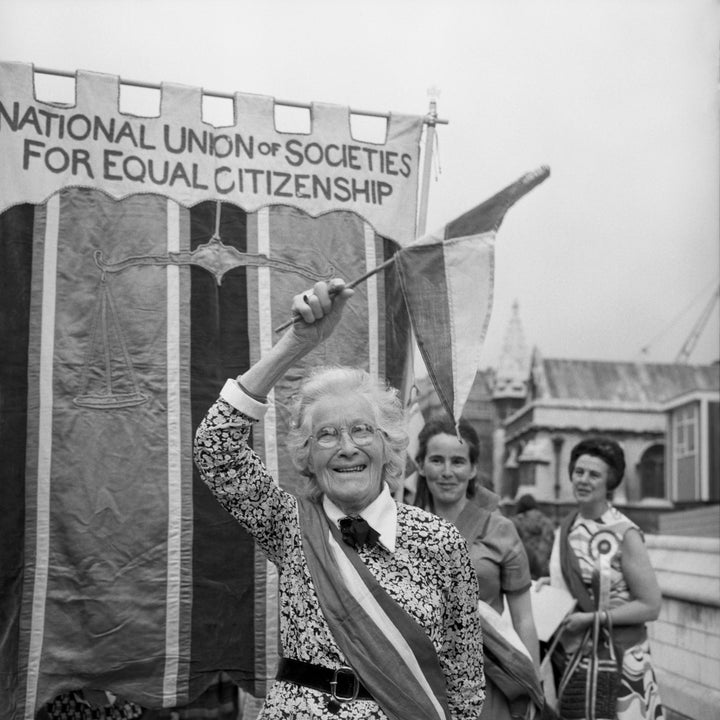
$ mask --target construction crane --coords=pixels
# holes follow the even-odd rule
[[[705,327],[712,312],[716,302],[720,297],[720,285],[718,285],[698,318],[675,359],[675,363],[687,363]]]

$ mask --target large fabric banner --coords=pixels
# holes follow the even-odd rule
[[[367,220],[379,233],[404,245],[414,239],[417,202],[418,117],[391,115],[384,145],[356,141],[350,134],[349,108],[321,103],[311,105],[312,131],[305,135],[278,132],[275,128],[275,103],[272,97],[235,93],[234,100],[235,125],[218,129],[201,120],[202,89],[163,83],[159,118],[134,117],[119,112],[119,78],[109,75],[79,71],[76,80],[76,104],[71,108],[52,106],[34,99],[32,66],[4,62],[1,73],[3,95],[0,105],[0,184],[5,208],[22,202],[40,203],[65,186],[99,188],[115,199],[138,193],[158,193],[188,207],[206,199],[223,199],[251,212],[272,204],[287,204],[316,217],[333,209],[351,210]]]
[[[241,373],[274,342],[273,329],[287,319],[290,298],[319,279],[356,277],[387,259],[414,236],[421,117],[389,117],[387,143],[377,146],[351,138],[348,108],[312,105],[309,135],[277,134],[272,121],[272,98],[236,94],[236,127],[217,130],[201,122],[201,90],[163,85],[161,116],[152,119],[120,115],[117,107],[119,78],[79,72],[75,107],[48,105],[33,98],[33,66],[0,62],[0,480],[3,528],[0,534],[0,719],[32,718],[40,705],[64,690],[106,689],[147,707],[175,707],[192,701],[222,670],[247,691],[262,697],[277,659],[276,576],[245,533],[214,501],[192,467],[191,446],[194,429],[227,378]],[[405,365],[409,328],[396,275],[389,271],[362,284],[335,338],[296,366],[273,392],[267,419],[256,427],[252,444],[282,485],[296,491],[296,479],[284,450],[288,400],[309,365],[332,362],[359,365],[399,386]],[[281,180],[294,196],[281,195]]]

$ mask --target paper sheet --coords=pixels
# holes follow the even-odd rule
[[[572,611],[576,604],[576,600],[567,590],[546,585],[539,588],[534,582],[530,592],[531,598],[533,615],[539,640],[545,642],[549,640],[568,613]]]

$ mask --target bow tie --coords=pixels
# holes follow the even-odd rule
[[[379,533],[373,528],[361,517],[345,517],[339,520],[339,525],[343,541],[353,548],[358,549],[365,545],[370,548],[376,545],[379,538]]]

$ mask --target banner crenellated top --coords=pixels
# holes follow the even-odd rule
[[[344,106],[321,103],[309,104],[310,128],[308,133],[279,131],[275,122],[276,101],[271,96],[233,93],[234,124],[218,127],[202,119],[203,88],[167,83],[160,84],[160,115],[150,118],[120,111],[120,77],[81,70],[75,73],[75,104],[48,103],[36,99],[34,65],[0,61],[0,212],[19,203],[41,203],[65,187],[98,188],[117,200],[135,194],[162,194],[187,208],[206,200],[230,202],[251,213],[268,205],[288,205],[299,209],[314,217],[337,210],[352,211],[370,223],[379,234],[405,245],[415,239],[420,146],[424,117],[390,113],[387,117],[385,142],[379,143],[356,139],[351,132],[351,109]]]

